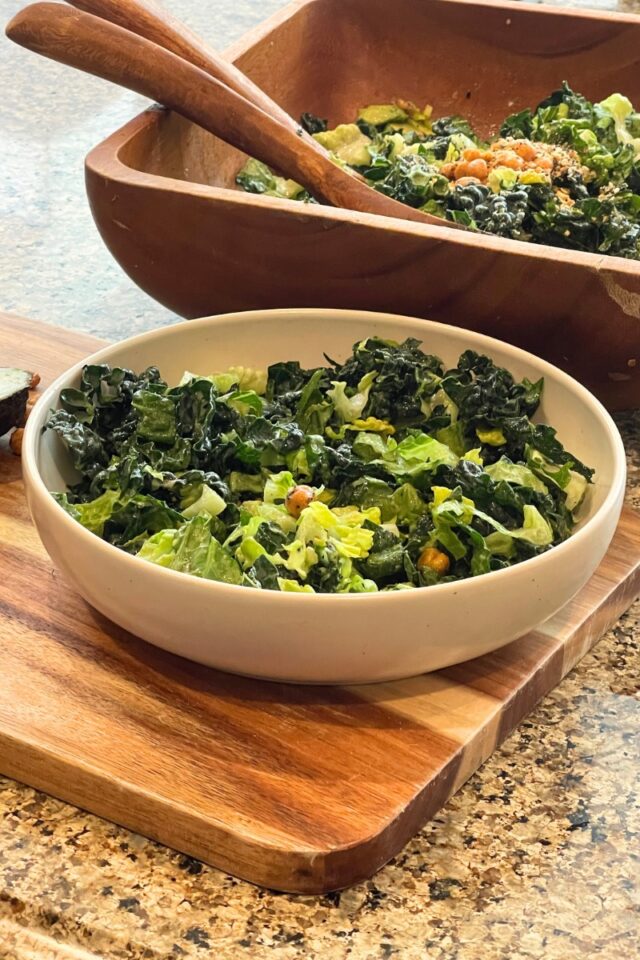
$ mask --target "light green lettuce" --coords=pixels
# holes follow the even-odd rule
[[[106,490],[102,495],[91,501],[83,503],[69,503],[67,494],[59,494],[55,495],[56,500],[70,515],[87,529],[98,536],[102,536],[105,523],[110,517],[116,504],[120,498],[120,490]]]
[[[377,371],[370,371],[361,378],[356,392],[351,396],[346,395],[347,383],[342,381],[333,381],[331,389],[327,390],[327,395],[333,402],[335,411],[344,422],[350,423],[360,418],[366,406],[371,388],[377,376]]]
[[[276,562],[280,563],[292,572],[297,573],[302,580],[306,579],[312,566],[318,562],[318,558],[317,554],[313,548],[309,546],[301,539],[296,539],[291,544],[286,544],[275,558]]]
[[[241,366],[232,366],[226,371],[212,375],[208,377],[214,384],[219,394],[223,395],[228,394],[234,386],[240,391],[251,391],[260,396],[265,395],[267,382],[267,371]]]
[[[260,500],[243,501],[242,509],[252,516],[256,516],[262,519],[276,524],[286,533],[291,533],[295,530],[296,524],[295,518],[291,516],[283,505],[272,503],[266,503]]]
[[[427,470],[433,470],[442,465],[455,466],[458,462],[459,458],[447,445],[424,433],[416,433],[408,436],[398,444],[392,437],[387,439],[386,452],[382,458],[373,462],[382,466],[394,475],[401,477],[405,476],[412,477]]]
[[[634,137],[627,127],[626,121],[633,113],[633,106],[630,100],[619,93],[614,93],[604,100],[597,104],[598,107],[613,118],[615,128],[616,138],[620,144],[630,144],[633,148],[636,156],[640,156],[640,138]]]
[[[139,550],[138,556],[150,562],[181,572],[204,578],[232,584],[241,584],[243,580],[242,572],[238,564],[225,548],[211,535],[207,517],[201,515],[193,518],[176,530],[162,530],[150,537]]]
[[[280,472],[272,474],[267,478],[264,488],[264,501],[271,504],[279,502],[284,502],[288,493],[295,487],[296,483],[292,474],[290,471],[280,471]]]
[[[367,521],[380,524],[380,510],[376,506],[360,510],[355,507],[330,508],[320,501],[314,501],[302,511],[298,524],[297,538],[306,544],[324,545],[330,541],[341,556],[356,558],[365,558],[370,551],[373,541],[373,531],[362,526]]]
[[[537,492],[548,493],[548,488],[530,468],[522,464],[516,464],[507,458],[503,457],[496,462],[486,467],[485,471],[495,482],[504,481],[516,485],[527,487]]]
[[[314,594],[315,592],[312,586],[306,584],[302,585],[295,580],[282,578],[278,577],[277,580],[279,587],[282,592],[290,592]]]
[[[177,530],[173,529],[168,529],[157,532],[144,542],[137,555],[142,558],[158,565],[171,568],[175,559],[175,546]]]
[[[202,484],[202,488],[199,498],[182,510],[182,514],[185,518],[189,519],[200,514],[206,514],[210,516],[215,517],[222,513],[227,506],[224,500],[219,494],[206,484]]]
[[[245,416],[251,413],[260,416],[263,410],[263,401],[256,391],[239,389],[228,393],[220,397],[219,400],[225,402],[226,405],[237,411],[240,415]]]
[[[546,482],[554,485],[563,491],[565,498],[565,505],[569,511],[574,512],[581,504],[586,494],[588,487],[588,482],[584,476],[570,468],[574,465],[570,462],[560,465],[554,464],[547,460],[538,450],[528,450],[528,462],[531,469],[544,477]]]

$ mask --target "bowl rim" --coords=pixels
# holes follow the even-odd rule
[[[291,597],[298,603],[326,604],[366,599],[399,603],[401,597],[454,595],[463,589],[468,593],[484,589],[483,584],[503,582],[504,586],[521,571],[534,572],[580,546],[611,511],[622,504],[626,479],[626,456],[622,439],[613,419],[602,404],[586,387],[554,365],[520,348],[490,336],[439,322],[375,311],[301,307],[245,311],[209,316],[156,328],[107,345],[74,364],[57,377],[42,394],[27,421],[23,440],[22,459],[23,475],[29,498],[34,497],[47,512],[52,512],[73,536],[84,538],[87,544],[128,566],[132,572],[146,570],[154,575],[202,590],[232,592],[229,597],[244,595],[249,604],[267,596],[271,603],[288,603]],[[613,456],[613,473],[611,485],[602,503],[591,517],[564,541],[544,553],[503,569],[422,589],[351,594],[286,592],[251,589],[244,586],[208,580],[153,564],[118,548],[88,530],[75,520],[58,504],[45,484],[40,473],[36,448],[50,410],[58,399],[59,392],[69,380],[77,376],[85,364],[108,361],[112,352],[158,338],[179,336],[183,327],[214,327],[218,325],[250,323],[257,319],[296,318],[302,316],[310,319],[330,315],[357,322],[377,321],[392,322],[400,327],[412,327],[417,320],[425,328],[425,340],[428,330],[469,336],[482,351],[491,354],[492,346],[512,353],[516,359],[536,364],[541,376],[550,375],[575,394],[602,426],[610,440]]]
[[[514,256],[528,257],[533,260],[560,261],[627,277],[637,278],[639,269],[637,262],[623,257],[540,244],[458,229],[443,219],[439,224],[431,224],[319,204],[305,204],[302,212],[298,201],[247,193],[239,189],[178,179],[140,170],[122,160],[121,153],[131,139],[147,128],[157,126],[160,116],[172,112],[160,104],[153,104],[130,119],[93,147],[85,157],[85,178],[95,177],[145,189],[180,193],[207,200],[246,205],[255,208],[306,217],[350,222],[370,228],[422,236],[428,239],[479,246]],[[558,19],[565,18],[607,22],[639,26],[638,15],[614,10],[585,9],[541,4],[534,0],[426,0],[429,5],[446,8],[455,4],[503,10],[507,14],[525,14]],[[280,26],[299,14],[305,8],[323,0],[292,0],[247,32],[225,49],[223,56],[235,63]]]
[[[102,184],[107,181],[147,190],[178,194],[219,203],[244,206],[269,212],[292,215],[298,220],[305,218],[344,222],[372,229],[424,237],[430,240],[477,247],[531,260],[562,262],[629,278],[637,278],[640,268],[637,261],[619,256],[558,247],[457,228],[445,220],[438,224],[426,223],[322,204],[304,204],[294,200],[249,193],[240,189],[185,180],[140,170],[126,163],[121,156],[130,141],[145,129],[157,125],[161,116],[173,112],[161,105],[152,105],[132,118],[89,151],[85,158],[85,177],[91,202],[90,178],[95,177]],[[526,5],[518,1],[518,8]]]

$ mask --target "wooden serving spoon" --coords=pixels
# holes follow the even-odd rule
[[[6,29],[7,36],[16,43],[50,58],[103,78],[163,104],[244,152],[285,173],[303,185],[320,201],[348,209],[443,226],[456,226],[384,196],[334,163],[327,154],[307,142],[289,126],[277,120],[222,82],[176,54],[122,27],[96,16],[70,9],[57,3],[41,2],[28,6],[12,19]]]
[[[270,116],[300,135],[300,128],[297,122],[236,66],[222,57],[183,23],[151,0],[68,0],[70,5],[124,28],[158,45],[192,63],[261,109]],[[324,149],[305,133],[310,143],[318,149]]]

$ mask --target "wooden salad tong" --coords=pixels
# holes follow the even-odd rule
[[[183,23],[151,0],[66,0],[74,7],[124,28],[164,48],[196,66],[240,95],[270,116],[299,135],[300,128],[294,119],[233,64],[218,54]],[[303,132],[304,137],[315,147],[322,150],[314,139]]]
[[[444,220],[404,205],[372,189],[361,177],[337,165],[313,138],[307,136],[288,114],[233,65],[217,55],[183,25],[147,0],[72,0],[81,12],[57,3],[40,2],[29,5],[12,19],[5,30],[9,39],[37,53],[118,84],[165,105],[235,147],[301,183],[318,201],[347,209],[442,226],[456,227]]]

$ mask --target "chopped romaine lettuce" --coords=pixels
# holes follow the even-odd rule
[[[548,488],[533,471],[523,464],[514,464],[507,457],[502,457],[501,459],[490,465],[486,469],[487,474],[496,482],[503,480],[542,493],[548,493]]]
[[[295,481],[291,472],[287,471],[282,471],[278,473],[270,475],[267,479],[264,488],[264,502],[270,504],[284,502],[288,493],[292,490],[295,485]]]
[[[327,391],[327,395],[332,401],[336,412],[343,421],[351,423],[361,416],[366,406],[371,388],[377,376],[377,371],[370,371],[363,376],[358,385],[357,391],[348,397],[346,391],[348,385],[344,382],[333,382],[330,390]]]
[[[270,366],[267,377],[240,366],[211,376],[187,373],[176,387],[168,387],[154,367],[141,373],[95,365],[85,367],[79,388],[64,393],[63,408],[52,414],[48,424],[66,447],[81,480],[70,490],[55,497],[74,519],[111,544],[152,563],[192,576],[260,589],[313,593],[356,593],[417,588],[492,572],[540,553],[569,536],[593,472],[563,446],[550,426],[532,422],[542,396],[543,382],[518,381],[488,358],[467,350],[450,370],[412,339],[402,343],[370,337],[355,344],[348,360],[306,371],[294,360]]]
[[[640,155],[640,138],[633,136],[627,125],[627,122],[634,112],[632,103],[628,98],[618,93],[615,93],[596,105],[600,110],[612,117],[614,124],[615,132],[617,139],[620,144],[630,144],[633,148],[636,155]]]
[[[507,117],[501,126],[500,136],[485,144],[462,116],[445,116],[433,120],[430,105],[421,110],[406,100],[361,107],[354,123],[343,123],[329,130],[325,121],[306,113],[300,122],[328,151],[338,165],[357,169],[371,187],[396,200],[462,226],[516,240],[545,244],[640,260],[640,114],[627,97],[618,92],[594,104],[564,83],[536,106]],[[237,183],[245,190],[270,196],[310,202],[313,198],[295,182],[284,179],[256,160],[249,160],[237,176]]]
[[[215,517],[222,513],[226,508],[226,504],[223,498],[214,490],[205,483],[201,487],[201,492],[198,498],[189,503],[182,511],[183,516],[189,519],[200,514],[206,514],[210,516]]]
[[[67,494],[55,494],[57,502],[76,520],[92,533],[102,536],[105,524],[112,514],[114,506],[120,500],[120,491],[116,489],[109,489],[94,500],[78,503],[70,503]]]
[[[138,552],[139,557],[180,572],[189,573],[195,576],[232,584],[242,584],[242,573],[237,563],[224,547],[211,535],[209,523],[205,516],[196,516],[176,530],[161,530],[145,541]]]
[[[312,586],[307,584],[305,585],[301,584],[297,581],[278,577],[277,581],[279,588],[282,592],[309,593],[315,593],[315,592]]]
[[[318,132],[313,135],[318,142],[342,161],[352,166],[366,166],[370,161],[369,146],[371,142],[370,138],[364,134],[358,125],[354,124],[342,124],[332,130]]]

